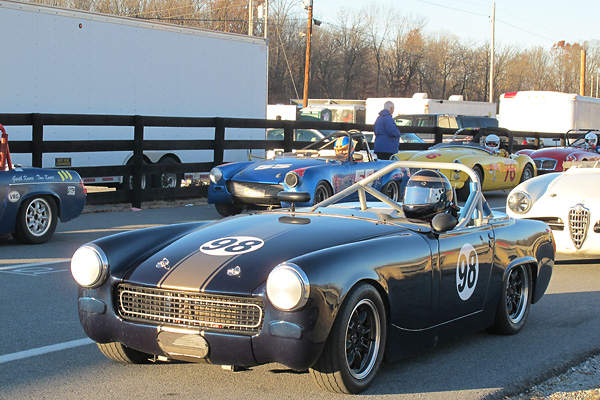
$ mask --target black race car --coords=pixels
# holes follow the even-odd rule
[[[79,315],[83,328],[108,358],[125,363],[142,363],[151,360],[181,360],[235,366],[248,366],[276,362],[297,370],[308,370],[323,389],[345,393],[360,393],[370,385],[383,360],[395,360],[463,334],[489,328],[508,335],[519,332],[526,320],[532,303],[539,301],[550,282],[556,249],[548,226],[540,221],[510,219],[506,214],[492,212],[482,195],[477,174],[459,163],[396,162],[311,208],[295,208],[294,204],[304,202],[309,193],[281,192],[282,200],[293,204],[290,208],[239,215],[212,222],[187,223],[140,230],[111,236],[86,244],[75,252],[71,265],[72,273],[79,284]],[[421,169],[442,176],[432,169],[459,169],[470,175],[472,192],[462,209],[455,205],[452,192],[428,187],[428,180],[412,183],[420,173],[412,176],[403,206],[369,186],[371,182],[398,167]],[[441,198],[452,201],[431,219],[414,219],[420,196],[426,206]],[[353,191],[359,192],[359,203],[335,203]],[[380,201],[367,202],[366,192]]]

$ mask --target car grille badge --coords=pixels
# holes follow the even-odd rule
[[[589,226],[590,213],[588,209],[581,204],[577,204],[577,205],[569,210],[569,225],[571,238],[575,247],[579,250],[582,246],[586,238],[587,234],[588,224]]]

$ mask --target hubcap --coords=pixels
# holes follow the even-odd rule
[[[26,218],[27,229],[33,236],[42,236],[47,232],[50,226],[52,217],[49,204],[45,199],[36,199],[30,203],[27,209]]]
[[[362,379],[369,375],[375,364],[379,351],[381,335],[380,321],[378,312],[372,300],[364,299],[355,306],[348,323],[346,337],[346,352],[347,362],[351,375],[358,379]]]
[[[528,292],[529,288],[527,275],[522,267],[517,267],[510,272],[508,279],[506,299],[506,307],[509,318],[514,324],[519,323],[523,317],[526,310],[526,306],[528,297]]]

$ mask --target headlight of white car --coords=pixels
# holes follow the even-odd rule
[[[530,210],[532,203],[530,196],[526,193],[521,191],[513,191],[509,196],[507,200],[507,204],[509,209],[513,212],[517,214],[525,214]]]
[[[302,270],[297,265],[285,263],[287,264],[281,264],[274,268],[269,275],[267,279],[266,289],[267,295],[270,301],[276,308],[286,311],[292,311],[301,308],[306,302],[309,296],[310,291],[308,278]]]
[[[86,244],[78,249],[74,254],[71,261],[71,273],[79,285],[86,287],[96,287],[102,284],[106,279],[108,272],[108,262],[105,253],[97,246],[93,244]]]

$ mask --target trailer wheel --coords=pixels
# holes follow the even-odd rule
[[[56,228],[58,215],[56,203],[52,197],[35,196],[25,200],[19,209],[15,229],[13,236],[17,241],[27,244],[39,244],[44,243],[51,238]]]
[[[119,185],[118,189],[125,190],[129,190],[133,189],[133,176],[128,175],[124,175],[126,176],[123,176],[123,184]],[[141,188],[142,190],[146,188],[149,181],[151,177],[150,176],[142,175],[141,178]],[[127,165],[132,165],[133,162],[131,160],[127,162]],[[148,163],[144,159],[142,162],[144,165]]]
[[[181,186],[182,176],[183,175],[175,173],[169,172],[171,173],[164,173],[157,175],[153,176],[153,186],[157,188],[175,188]],[[178,164],[178,161],[171,157],[166,157],[160,160],[157,164],[170,164],[168,165]]]

